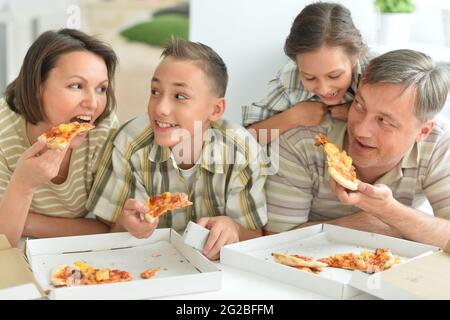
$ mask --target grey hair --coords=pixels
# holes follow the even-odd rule
[[[428,55],[417,51],[406,49],[401,49],[388,52],[372,59],[367,68],[362,81],[366,83],[389,83],[402,84],[405,90],[411,87],[415,87],[415,99],[414,112],[418,120],[423,123],[434,118],[435,115],[441,111],[446,101],[448,93],[450,89],[450,79],[448,71],[442,66],[436,65]]]

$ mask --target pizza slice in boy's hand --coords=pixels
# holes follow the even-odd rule
[[[144,217],[148,222],[153,223],[155,219],[167,212],[180,208],[186,207],[194,204],[188,200],[188,195],[184,193],[174,194],[169,193],[171,192],[165,192],[160,195],[151,196],[147,201],[146,205],[149,209],[149,212],[145,213]]]
[[[316,134],[316,146],[322,145],[327,158],[328,167],[328,171],[331,177],[340,185],[350,190],[356,191],[360,182],[356,177],[356,173],[355,169],[352,165],[352,161],[351,157],[347,155],[345,151],[340,151],[338,147],[327,139],[327,137],[321,134]]]
[[[73,122],[61,124],[50,129],[46,131],[41,135],[38,138],[39,141],[44,141],[49,149],[64,149],[71,141],[75,136],[83,132],[88,131],[96,127],[89,123],[80,122],[75,121]]]

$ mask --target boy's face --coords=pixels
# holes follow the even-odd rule
[[[155,143],[165,147],[172,147],[179,143],[188,139],[193,142],[194,136],[194,131],[197,136],[205,131],[211,121],[215,121],[220,119],[225,109],[225,100],[216,96],[212,90],[211,80],[206,75],[193,61],[176,59],[172,57],[165,57],[158,66],[151,81],[151,93],[148,106],[148,110],[151,126],[153,128],[155,137]]]

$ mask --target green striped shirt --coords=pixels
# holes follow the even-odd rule
[[[101,152],[111,130],[118,127],[118,117],[113,113],[88,133],[80,146],[72,151],[68,176],[62,184],[55,184],[51,182],[38,186],[34,194],[29,211],[55,217],[75,218],[82,217],[87,214],[86,203],[96,173]],[[24,118],[10,110],[4,99],[0,99],[0,199],[2,198],[17,164],[19,158],[30,146],[30,142],[26,134],[26,122]]]
[[[249,229],[260,229],[267,223],[266,200],[264,190],[266,176],[263,172],[267,162],[258,143],[244,128],[224,121],[212,123],[206,133],[204,143],[192,188],[188,188],[181,173],[172,160],[170,148],[162,147],[154,143],[154,138],[147,113],[123,125],[108,144],[87,205],[94,214],[109,221],[115,221],[121,213],[126,199],[133,198],[145,204],[147,197],[167,192],[188,194],[194,205],[165,214],[160,218],[159,227],[171,227],[178,231],[182,231],[190,220],[196,221],[201,217],[224,215],[229,216],[241,225]]]
[[[315,135],[319,132],[325,135],[342,150],[346,127],[346,123],[328,118],[320,126],[308,128],[302,127],[290,130],[280,137],[279,144],[279,169],[276,175],[269,176],[266,186],[269,221],[265,228],[272,232],[280,232],[288,230],[308,221],[323,221],[337,218],[352,214],[361,210],[357,207],[342,204],[330,188],[330,177],[327,169],[323,148],[315,147]],[[435,120],[435,127],[427,137],[414,144],[411,150],[406,154],[398,165],[378,179],[374,184],[385,184],[392,190],[394,198],[401,203],[410,207],[417,208],[422,207],[427,199],[431,205],[435,216],[450,220],[450,124],[447,118],[438,115]]]
[[[266,97],[260,101],[247,106],[242,106],[242,117],[243,125],[247,126],[253,123],[261,121],[271,117],[288,109],[301,101],[320,101],[319,97],[313,93],[305,89],[300,79],[300,72],[298,66],[294,61],[290,60],[287,64],[280,69],[275,78],[268,83],[268,93]],[[376,53],[370,52],[357,62],[355,69],[353,73],[351,85],[345,94],[341,103],[347,103],[353,101],[361,75],[366,68],[369,61]]]

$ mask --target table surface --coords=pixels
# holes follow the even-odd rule
[[[222,289],[215,291],[158,298],[162,300],[254,300],[327,300],[331,298],[294,286],[290,285],[239,269],[215,262],[217,266],[222,272]],[[363,293],[350,299],[353,300],[373,300],[378,298],[365,293]]]

